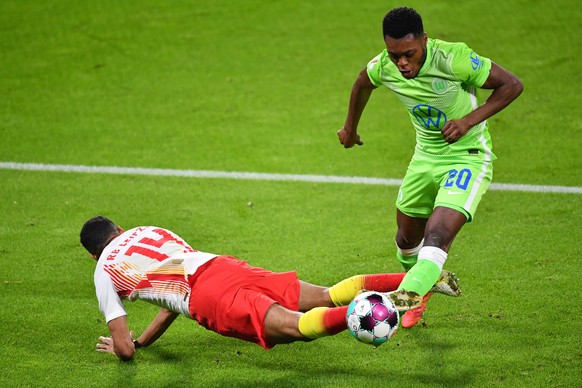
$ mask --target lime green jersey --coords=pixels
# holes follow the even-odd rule
[[[394,92],[408,112],[416,133],[416,143],[415,156],[436,157],[461,156],[473,154],[481,154],[485,160],[494,160],[495,157],[491,150],[491,140],[489,135],[487,120],[473,127],[463,137],[453,144],[446,143],[440,131],[448,120],[461,119],[479,106],[476,96],[476,88],[481,87],[488,78],[491,67],[491,60],[478,55],[463,43],[452,43],[428,38],[426,60],[416,77],[412,79],[405,79],[389,57],[386,49],[367,64],[367,73],[372,83],[376,86],[384,85]]]

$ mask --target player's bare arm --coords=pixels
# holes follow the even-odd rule
[[[129,329],[127,321],[127,316],[122,316],[112,320],[108,324],[111,335],[111,337],[99,337],[101,343],[97,344],[97,350],[116,354],[119,358],[125,361],[131,360],[134,355],[136,347],[144,347],[149,345],[156,341],[167,329],[172,324],[179,314],[161,307],[160,311],[148,327],[134,343],[133,336]]]
[[[126,317],[125,315],[111,320],[107,324],[111,334],[111,337],[99,337],[100,343],[96,346],[98,351],[113,353],[117,355],[121,360],[128,361],[132,359],[135,352],[135,347],[132,341],[132,337],[128,325],[127,315]]]
[[[174,321],[179,315],[179,314],[162,307],[150,325],[146,329],[136,340],[136,345],[140,347],[144,347],[150,345],[158,339],[167,329]]]
[[[357,127],[362,114],[372,92],[376,87],[369,79],[366,68],[364,68],[360,73],[353,86],[351,93],[347,117],[343,128],[338,131],[338,137],[342,145],[346,148],[350,148],[357,144],[358,145],[363,145],[363,142],[357,132]]]
[[[486,89],[493,89],[493,91],[487,100],[480,107],[461,119],[448,121],[441,130],[445,141],[452,143],[456,141],[468,132],[470,128],[489,118],[503,109],[507,106],[521,94],[523,90],[523,86],[519,78],[507,70],[492,62],[489,76],[481,88]]]

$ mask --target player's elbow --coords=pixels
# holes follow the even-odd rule
[[[515,76],[511,78],[510,85],[509,85],[511,89],[513,92],[513,99],[517,98],[523,92],[524,88],[523,84],[519,78]]]
[[[132,361],[135,353],[135,349],[129,348],[120,349],[116,348],[115,353],[118,357],[120,359],[123,361]]]
[[[123,361],[129,361],[133,360],[134,352],[126,352],[128,353],[123,353],[117,354],[119,358]]]

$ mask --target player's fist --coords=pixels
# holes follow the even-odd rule
[[[461,120],[453,120],[446,122],[441,131],[442,134],[445,141],[449,143],[453,143],[457,141],[469,131],[470,126],[466,124]]]
[[[337,132],[338,137],[341,144],[346,148],[350,148],[357,144],[361,146],[364,144],[356,130],[355,132],[344,127]]]

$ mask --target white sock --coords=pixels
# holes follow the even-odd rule
[[[418,256],[418,261],[423,260],[428,260],[434,263],[442,270],[445,262],[447,259],[448,254],[443,250],[437,247],[429,246],[425,246],[420,249]]]
[[[400,248],[397,244],[397,249],[400,254],[405,257],[411,256],[418,255],[423,245],[424,239],[423,239],[418,246],[413,248],[408,249],[404,249]]]

